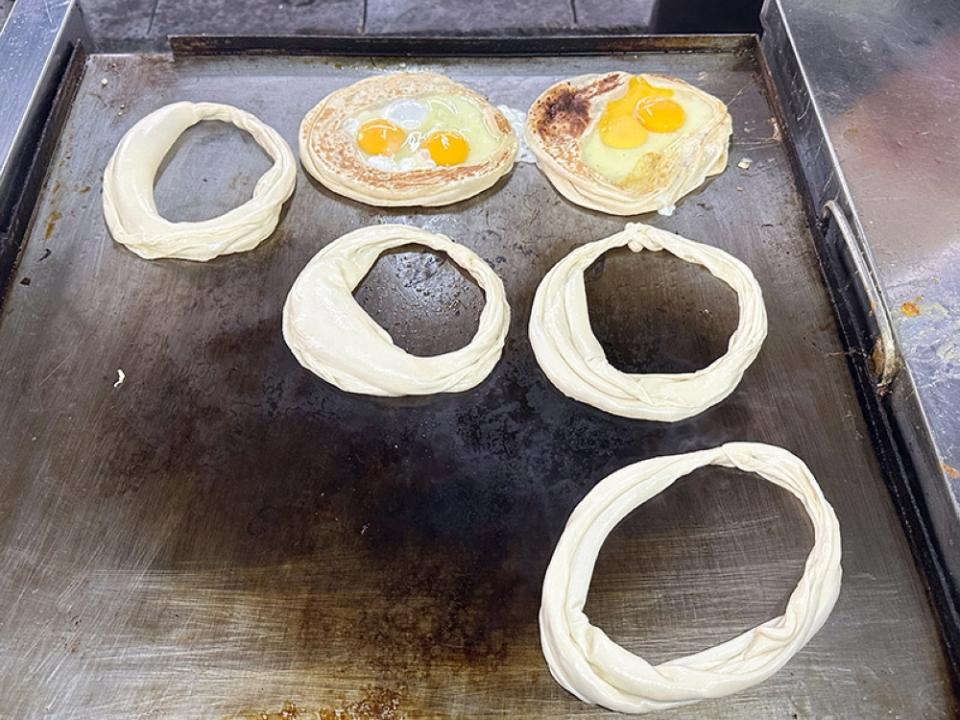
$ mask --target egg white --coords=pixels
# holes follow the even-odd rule
[[[488,126],[482,109],[467,98],[449,94],[399,98],[386,104],[367,108],[348,119],[343,128],[355,137],[361,125],[371,119],[386,119],[407,131],[407,136],[401,148],[391,156],[366,154],[357,144],[357,152],[366,163],[380,170],[397,172],[437,167],[423,143],[429,135],[436,131],[451,131],[459,133],[467,140],[469,150],[464,164],[468,165],[482,162],[494,154],[500,144],[498,134]]]

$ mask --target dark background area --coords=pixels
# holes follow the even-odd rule
[[[264,34],[271,35],[332,34],[491,35],[600,34],[758,32],[761,0],[741,0],[719,3],[708,0],[483,0],[444,0],[432,3],[421,0],[124,0],[89,0],[81,3],[93,37],[103,51],[165,50],[168,34]],[[14,6],[12,0],[0,0],[0,22]]]

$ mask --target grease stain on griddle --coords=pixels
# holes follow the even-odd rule
[[[627,460],[643,457],[646,447],[670,437],[677,452],[724,438],[743,423],[735,399],[725,404],[728,421],[706,428],[696,422],[668,428],[611,417],[563,397],[541,374],[525,339],[523,309],[512,326],[504,358],[486,381],[470,392],[422,399],[364,397],[341,392],[300,367],[281,338],[280,311],[291,277],[269,273],[270,252],[204,266],[204,292],[195,292],[181,312],[197,319],[189,330],[148,340],[137,349],[154,357],[155,377],[103,411],[97,434],[105,440],[99,494],[115,503],[137,502],[145,526],[163,523],[164,546],[151,564],[166,594],[186,602],[216,602],[216,617],[245,617],[250,627],[285,628],[283,635],[306,658],[324,659],[303,672],[365,676],[382,683],[455,676],[484,678],[504,667],[541,667],[536,620],[543,572],[567,514],[595,482]],[[402,252],[383,257],[363,292],[382,308],[381,322],[408,348],[415,332],[426,338],[437,324],[448,342],[474,330],[483,295],[449,262],[424,252],[407,259]],[[669,309],[616,332],[653,336],[665,343],[685,319]],[[633,288],[629,305],[614,291],[591,298],[591,317],[607,317],[616,307],[627,313],[637,296]],[[606,281],[643,277],[633,263],[651,262],[646,256],[608,264]],[[688,333],[723,343],[725,329],[711,317],[709,330],[691,326]],[[512,240],[493,234],[481,236],[493,256]],[[510,300],[518,308],[529,308],[535,282]],[[196,574],[189,567],[232,567],[230,576]],[[447,303],[459,299],[465,310],[453,323]],[[411,294],[433,313],[410,313]],[[257,281],[256,313],[248,310],[252,282]],[[710,284],[706,286],[711,308],[718,305]],[[160,506],[165,513],[155,518],[148,509]],[[416,317],[412,332],[402,321]]]
[[[472,278],[444,253],[432,251],[420,245],[412,244],[383,253],[354,291],[356,300],[376,322],[388,332],[398,346],[412,354],[420,356],[432,356],[454,351],[467,345],[475,334],[479,325],[479,317],[485,301],[483,292]]]
[[[62,214],[56,210],[52,210],[48,216],[43,236],[45,241],[50,239],[55,231],[57,224],[62,217]]]
[[[309,710],[301,708],[291,701],[284,701],[278,711],[248,712],[229,716],[224,720],[405,720],[407,715],[402,707],[403,693],[390,689],[377,687],[367,691],[360,700],[338,707],[325,707],[318,710]]]
[[[612,365],[623,372],[640,373],[677,373],[692,372],[707,366],[726,352],[728,341],[738,324],[738,301],[735,292],[700,266],[685,262],[666,252],[633,252],[622,246],[604,253],[585,271],[585,284],[592,329]]]

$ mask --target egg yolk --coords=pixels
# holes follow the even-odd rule
[[[654,132],[666,133],[678,130],[683,124],[685,120],[685,113],[681,105],[672,100],[662,97],[643,98],[637,105],[635,112],[636,117],[645,128]]]
[[[598,123],[598,131],[604,144],[617,149],[635,148],[643,144],[647,138],[647,131],[660,132],[671,132],[680,128],[685,120],[685,114],[682,107],[674,101],[668,99],[675,93],[671,89],[652,86],[644,78],[630,77],[625,95],[607,103]]]
[[[393,155],[400,149],[406,138],[405,131],[390,121],[383,119],[373,119],[362,124],[358,131],[357,141],[360,148],[369,155]]]
[[[468,155],[469,147],[467,140],[458,133],[450,131],[437,131],[429,135],[426,140],[425,145],[433,161],[439,166],[450,166],[459,164],[465,161]]]
[[[605,114],[599,122],[598,129],[602,140],[606,145],[618,149],[627,149],[640,146],[646,141],[648,134],[642,123],[631,114]]]

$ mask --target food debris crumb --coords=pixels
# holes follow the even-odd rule
[[[753,162],[751,158],[743,158],[738,162],[738,167],[745,170],[750,168]]]
[[[781,142],[782,137],[779,125],[774,117],[770,117],[768,121],[771,126],[772,130],[770,139],[776,142]]]
[[[108,84],[108,79],[105,77],[101,79],[101,86],[107,86]]]
[[[739,192],[743,192],[743,187],[741,186],[737,186],[736,189]]]
[[[960,478],[960,471],[945,462],[941,462],[941,466],[944,471],[950,478],[955,479]]]
[[[117,381],[113,385],[114,389],[118,387],[125,381],[125,372],[121,369],[117,369],[118,377]]]
[[[907,317],[918,317],[921,313],[921,309],[918,303],[920,299],[920,297],[912,301],[907,301],[902,304],[900,309],[903,315]]]
[[[361,535],[365,535],[365,534],[369,527],[369,523],[367,523],[362,526],[360,533]]]
[[[665,206],[658,209],[657,212],[660,215],[670,217],[668,216],[672,216],[676,208],[672,203],[671,205]]]

